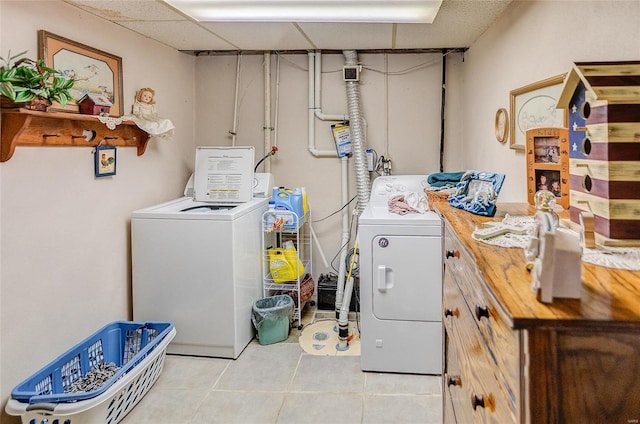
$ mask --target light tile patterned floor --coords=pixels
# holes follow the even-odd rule
[[[262,346],[254,338],[237,360],[167,355],[163,372],[154,386],[121,424],[211,424],[215,423],[264,424],[278,423],[315,424],[363,423],[370,424],[397,423],[408,424],[412,423],[429,424],[442,422],[441,378],[437,376],[412,375],[368,372],[360,371],[360,356],[318,356],[306,354],[297,342],[296,329],[292,329],[292,334],[286,342]]]

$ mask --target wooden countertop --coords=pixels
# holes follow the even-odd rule
[[[631,328],[640,331],[640,272],[635,272],[604,267],[582,262],[582,299],[555,299],[550,305],[537,301],[535,292],[530,288],[531,277],[526,269],[523,249],[498,247],[473,240],[471,236],[473,230],[482,226],[484,222],[501,220],[508,214],[512,216],[532,215],[536,212],[533,206],[520,203],[499,203],[494,218],[482,217],[450,206],[445,198],[431,202],[433,206],[448,222],[477,263],[478,271],[485,281],[495,297],[504,307],[511,320],[512,327],[516,329],[544,326],[562,327],[566,326],[587,328],[595,324],[603,324]]]

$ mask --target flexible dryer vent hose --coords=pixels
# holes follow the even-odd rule
[[[364,128],[364,121],[361,110],[360,89],[359,82],[355,81],[346,81],[346,87],[350,128],[353,146],[353,156],[355,163],[355,169],[357,188],[358,203],[357,208],[358,213],[362,212],[368,203],[370,194],[370,188],[369,175],[366,166],[366,136]],[[348,66],[356,66],[358,63],[357,52],[353,50],[344,50],[343,54],[345,58],[345,64]]]
[[[353,149],[353,156],[355,163],[355,168],[358,202],[356,210],[358,214],[362,213],[369,201],[370,190],[369,175],[366,167],[365,138],[364,121],[361,110],[360,91],[359,81],[347,81],[346,86],[349,120]],[[348,346],[348,317],[350,301],[353,289],[353,278],[351,274],[352,262],[346,282],[338,281],[339,288],[344,286],[344,292],[340,298],[341,305],[338,316],[339,338],[339,349],[345,350]],[[353,50],[344,50],[345,66],[358,66],[357,52]],[[344,255],[341,255],[340,271],[339,275],[344,276],[343,266],[345,267]],[[339,289],[336,298],[341,294]],[[355,247],[359,243],[356,239]],[[342,253],[346,253],[346,249]]]

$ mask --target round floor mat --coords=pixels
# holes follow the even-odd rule
[[[356,356],[360,355],[360,340],[358,331],[355,322],[349,322],[349,333],[351,337],[346,350],[339,349],[339,341],[337,327],[337,322],[334,320],[317,321],[303,328],[299,338],[299,343],[305,352],[312,355],[325,356]]]

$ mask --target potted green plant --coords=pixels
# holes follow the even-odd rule
[[[0,95],[18,104],[24,104],[24,107],[39,110],[46,110],[53,100],[65,106],[71,98],[69,91],[74,86],[74,80],[67,78],[60,72],[47,66],[42,58],[37,61],[24,57],[14,62],[18,58],[25,55],[26,51],[13,56],[9,53],[6,59],[0,56]]]

